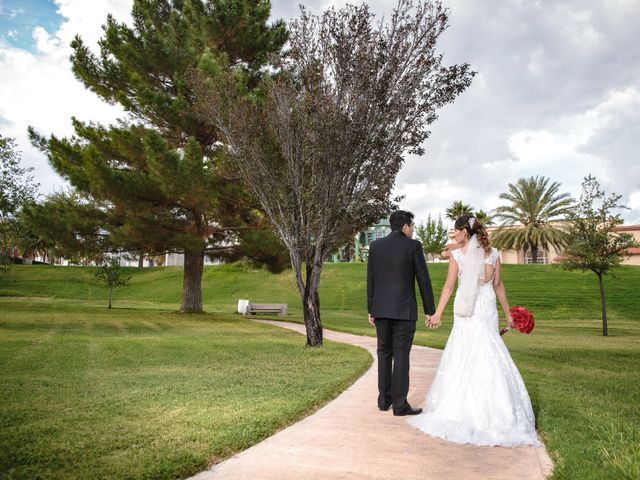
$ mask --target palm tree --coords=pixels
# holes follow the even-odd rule
[[[466,214],[469,215],[473,215],[473,207],[467,204],[465,204],[461,201],[454,201],[451,208],[446,209],[445,217],[453,221],[457,220],[461,216]]]
[[[563,219],[572,209],[573,201],[568,193],[558,194],[560,183],[556,182],[549,184],[549,178],[536,176],[527,179],[521,178],[515,184],[508,184],[508,193],[503,193],[498,197],[511,203],[494,209],[495,217],[502,220],[502,224],[492,236],[492,243],[499,249],[523,249],[527,248],[531,249],[533,263],[537,263],[538,248],[541,247],[546,250],[551,245],[558,249],[566,245],[567,237],[565,231],[552,224]]]
[[[488,213],[481,209],[481,210],[476,211],[474,215],[478,221],[482,223],[486,226],[492,225],[495,223],[492,218]]]

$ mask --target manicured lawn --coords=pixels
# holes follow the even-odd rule
[[[0,364],[2,368],[0,410],[0,478],[183,478],[209,467],[213,463],[262,440],[335,396],[369,367],[372,358],[365,350],[329,342],[321,349],[305,348],[303,336],[274,327],[257,324],[239,316],[210,314],[185,317],[168,310],[132,309],[108,309],[59,300],[0,297]]]
[[[601,337],[599,294],[595,274],[566,272],[556,266],[508,265],[503,268],[510,303],[527,306],[536,314],[536,330],[529,336],[511,332],[504,338],[526,382],[536,411],[538,426],[556,464],[554,479],[640,479],[640,313],[640,267],[623,267],[606,280],[610,337]],[[205,317],[213,322],[247,324],[231,315],[240,297],[256,302],[288,302],[291,321],[301,322],[300,300],[290,271],[276,275],[241,264],[205,268],[203,287],[205,310],[219,314]],[[106,305],[106,290],[95,282],[92,268],[24,266],[15,269],[0,290],[0,295],[47,297],[45,310],[69,312],[79,309],[94,312],[96,306]],[[321,291],[322,323],[328,328],[373,336],[375,332],[366,321],[365,264],[332,264],[325,267]],[[130,269],[131,287],[116,289],[114,304],[118,307],[129,307],[137,319],[166,315],[167,332],[184,322],[206,322],[202,320],[186,320],[169,312],[178,308],[182,273],[180,268]],[[452,314],[450,306],[443,327],[436,331],[426,330],[420,322],[415,343],[439,348],[443,347],[450,331]],[[446,264],[429,264],[437,299],[446,273]],[[9,303],[17,305],[18,299],[0,299],[0,308]],[[303,338],[293,336],[291,345],[302,346]],[[33,313],[35,324],[44,321]],[[23,308],[30,300],[20,299]]]

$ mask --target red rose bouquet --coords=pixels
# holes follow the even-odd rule
[[[510,312],[512,319],[513,323],[516,329],[523,333],[530,334],[534,328],[535,324],[534,317],[532,313],[526,308],[521,306],[513,306],[510,308]],[[505,327],[500,331],[500,335],[502,335],[511,329],[509,327]]]

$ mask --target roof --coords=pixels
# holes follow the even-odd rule
[[[613,231],[636,231],[640,230],[640,224],[635,224],[633,225],[622,225],[614,227]]]

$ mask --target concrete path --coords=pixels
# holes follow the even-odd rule
[[[341,395],[310,416],[204,472],[194,476],[191,480],[296,479],[453,479],[457,480],[478,479],[544,479],[551,473],[552,463],[544,447],[501,448],[460,445],[431,437],[409,426],[405,417],[394,417],[391,411],[381,413],[377,408],[377,362],[371,368]],[[426,393],[439,363],[442,351],[414,345],[411,354],[411,385],[408,400],[413,406],[422,406]],[[365,347],[376,359],[376,338],[353,335],[325,330],[324,338],[334,341]],[[304,333],[304,326],[286,322],[268,321],[268,323]]]

